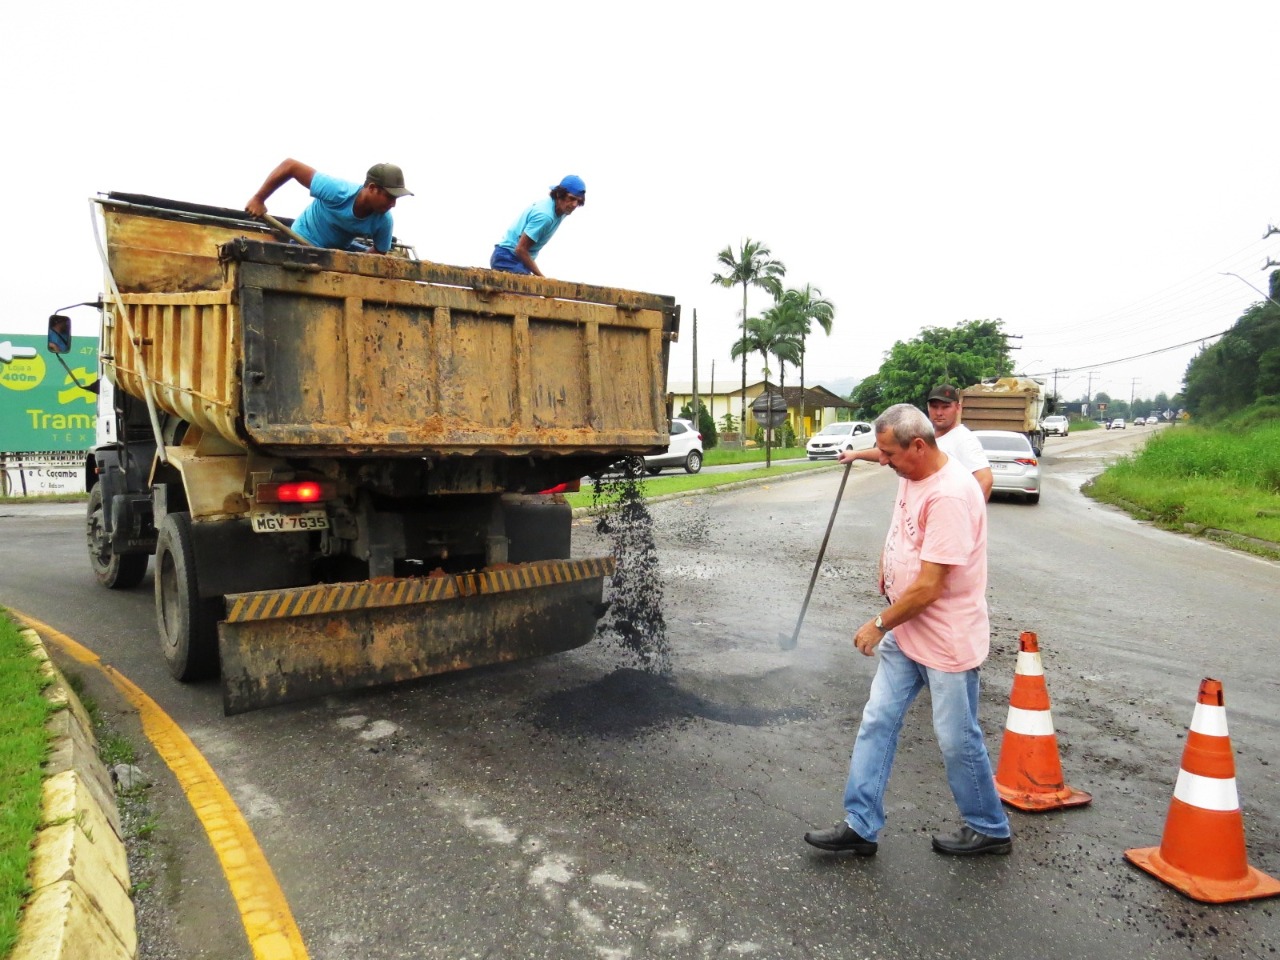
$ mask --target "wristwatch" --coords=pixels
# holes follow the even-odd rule
[[[881,615],[877,615],[873,622],[874,627],[883,633],[888,631],[889,628],[884,624]]]

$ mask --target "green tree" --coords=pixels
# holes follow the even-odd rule
[[[739,353],[731,353],[731,357],[742,357],[741,411],[741,422],[746,423],[746,359],[749,352],[745,345],[748,315],[748,288],[752,286],[766,290],[776,298],[780,295],[786,268],[782,262],[773,259],[770,247],[747,238],[740,244],[739,251],[735,254],[731,246],[726,246],[716,257],[725,272],[713,274],[711,283],[728,288],[741,285],[743,301],[742,310],[742,337],[739,343]]]
[[[799,339],[785,309],[776,304],[761,316],[748,320],[743,338],[731,348],[731,358],[745,357],[748,352],[759,352],[763,358],[765,377],[769,377],[769,356],[777,356],[780,366],[780,386],[785,386],[785,362],[797,363],[800,355]],[[772,429],[770,425],[766,438],[766,466],[771,466]],[[745,380],[745,362],[744,358],[744,384]]]
[[[874,385],[863,382],[855,393],[860,407],[874,394],[876,415],[887,406],[899,403],[921,404],[934,385],[948,381],[962,389],[986,378],[1012,375],[1012,366],[1002,320],[969,320],[954,327],[925,327],[915,339],[895,342],[878,371]],[[868,410],[865,415],[869,419],[872,411]]]
[[[683,405],[678,415],[679,417],[696,423],[698,431],[702,434],[704,450],[714,449],[718,444],[718,432],[716,425],[705,404],[699,399],[699,416],[695,422],[692,414],[691,402],[687,402]]]
[[[799,330],[800,344],[800,380],[801,394],[800,417],[801,441],[806,440],[805,417],[805,355],[807,348],[807,337],[815,323],[829,336],[831,332],[835,310],[834,304],[823,296],[820,289],[807,283],[803,288],[788,289],[783,295],[782,303],[787,305],[792,312]]]
[[[1194,415],[1212,420],[1221,418],[1244,408],[1264,397],[1280,396],[1280,308],[1275,301],[1280,297],[1280,271],[1273,271],[1271,278],[1272,296],[1267,301],[1253,304],[1218,342],[1206,348],[1190,361],[1185,376],[1184,401]]]
[[[872,374],[861,381],[850,394],[847,399],[855,405],[854,418],[869,421],[873,420],[890,404],[884,403],[878,374]]]

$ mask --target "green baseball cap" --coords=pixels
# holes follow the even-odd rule
[[[378,163],[371,167],[367,174],[366,182],[370,182],[380,187],[393,197],[397,198],[414,194],[405,187],[404,175],[400,167],[391,163]]]

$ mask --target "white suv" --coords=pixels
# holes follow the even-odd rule
[[[694,474],[700,471],[703,459],[702,437],[691,421],[680,419],[672,419],[669,426],[670,441],[667,452],[644,457],[645,468],[650,475],[657,475],[665,467],[683,467],[687,473]]]

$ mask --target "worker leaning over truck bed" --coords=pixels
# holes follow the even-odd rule
[[[565,176],[558,184],[550,188],[549,196],[533,204],[520,215],[494,249],[490,263],[492,269],[521,274],[543,275],[535,261],[540,250],[552,237],[564,219],[585,204],[585,184],[581,177],[571,174]]]
[[[405,186],[404,176],[400,167],[390,163],[378,163],[370,168],[362,185],[338,179],[291,158],[278,165],[246,204],[245,210],[257,218],[266,214],[265,201],[281,186],[292,178],[307,188],[314,200],[293,223],[293,231],[317,246],[346,250],[367,251],[366,246],[355,242],[357,237],[371,237],[376,253],[389,253],[393,237],[393,221],[390,212],[399,197],[413,195]]]

